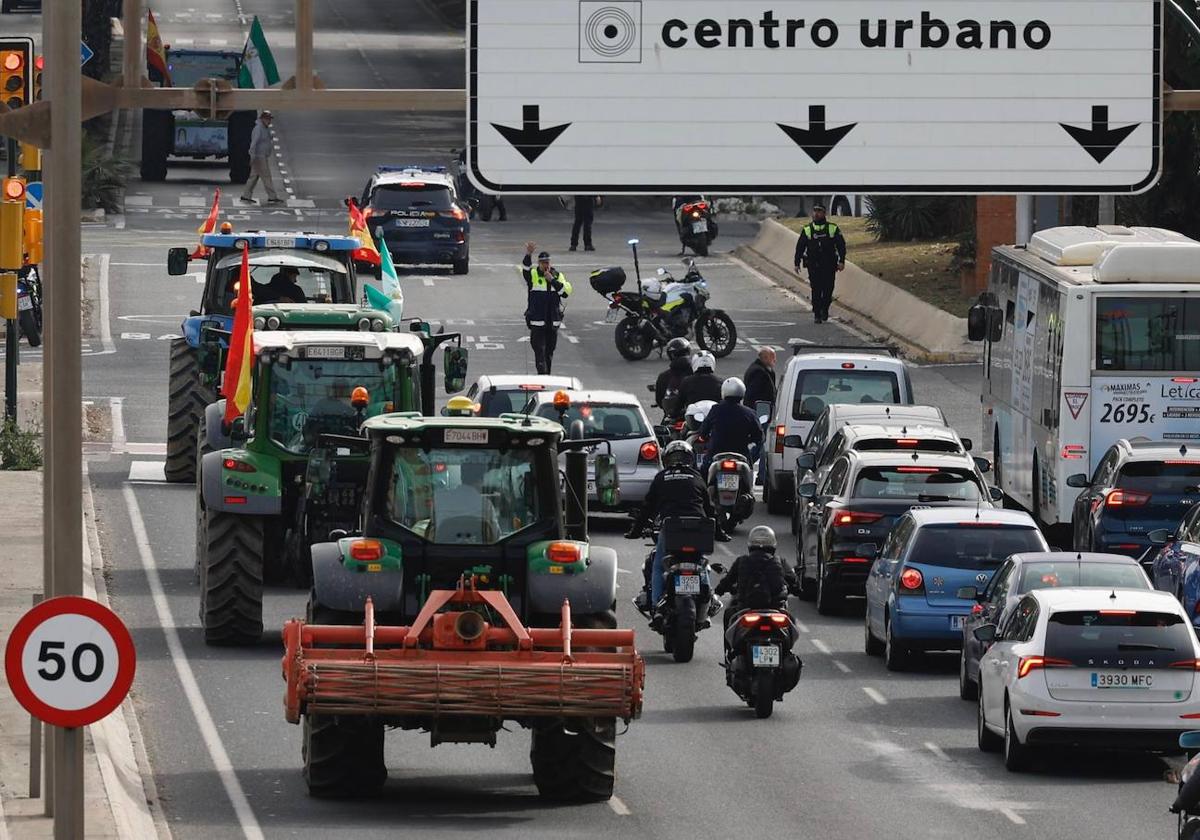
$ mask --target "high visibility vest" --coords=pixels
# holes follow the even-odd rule
[[[572,291],[572,286],[564,274],[559,273],[557,279],[562,287],[561,292],[555,292],[550,288],[548,279],[540,270],[539,266],[534,266],[530,268],[530,280],[525,317],[530,326],[544,326],[549,323],[555,326],[561,325],[562,311],[560,299],[569,296]]]

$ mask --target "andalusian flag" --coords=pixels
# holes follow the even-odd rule
[[[356,261],[378,266],[381,262],[379,251],[376,247],[367,226],[366,219],[352,196],[345,199],[349,214],[349,235],[359,240],[360,247],[354,251],[352,258]]]
[[[253,304],[248,259],[248,246],[244,245],[237,297],[234,303],[234,315],[224,377],[221,392],[226,399],[226,405],[224,421],[226,425],[245,413],[251,398],[251,388],[253,349],[253,321],[252,310]]]
[[[387,311],[396,320],[401,320],[403,313],[404,299],[395,268],[385,241],[381,238],[379,244],[380,266],[382,291],[370,285],[365,286],[367,301],[371,307]]]
[[[173,86],[168,68],[164,46],[152,11],[148,10],[146,49],[146,59],[148,67],[154,68],[162,75],[164,87]]]
[[[197,233],[201,235],[210,234],[214,232],[219,212],[220,187],[214,189],[214,198],[209,214],[204,223],[197,229]],[[196,260],[201,259],[206,259],[211,252],[211,248],[205,246],[202,241],[190,255],[190,259]]]
[[[274,59],[257,16],[255,16],[244,48],[238,82],[239,88],[265,88],[278,83],[280,78]]]

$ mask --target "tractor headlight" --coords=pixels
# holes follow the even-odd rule
[[[260,330],[264,329],[266,323],[264,318],[260,316],[256,316],[253,321],[253,330]]]
[[[371,321],[371,331],[378,332],[383,332],[385,329],[385,324],[382,319],[376,318]]]
[[[280,318],[276,316],[269,316],[266,321],[266,325],[269,330],[274,330],[279,328],[281,324]]]
[[[314,243],[313,247],[315,251],[322,252],[328,251],[329,247],[329,242],[322,240]]]
[[[364,317],[359,319],[357,323],[358,329],[361,331],[371,331],[371,319]]]

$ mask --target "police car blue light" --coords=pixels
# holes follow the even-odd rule
[[[377,166],[376,173],[411,172],[428,172],[443,173],[447,172],[447,167],[443,165],[408,164],[404,165],[383,165]]]
[[[251,249],[289,248],[300,250],[311,250],[319,252],[340,251],[353,251],[359,247],[359,241],[352,237],[336,235],[296,234],[274,234],[261,232],[234,234],[207,234],[202,237],[202,243],[206,246],[217,248],[241,248],[245,244]]]

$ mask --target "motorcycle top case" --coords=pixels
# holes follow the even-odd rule
[[[621,289],[626,280],[626,273],[622,267],[609,267],[594,271],[590,274],[589,281],[593,289],[600,294],[611,294]]]
[[[667,517],[662,524],[662,529],[666,536],[666,551],[672,554],[687,549],[703,555],[711,554],[715,546],[714,531],[714,524],[711,520],[701,517]]]

